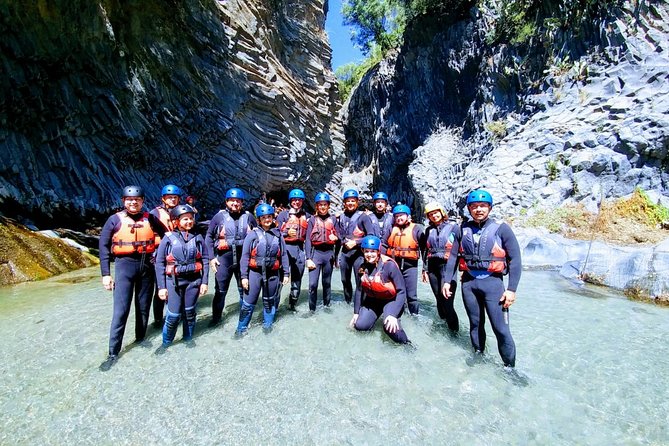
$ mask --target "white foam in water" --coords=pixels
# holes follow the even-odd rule
[[[436,309],[428,285],[419,284],[421,316],[401,319],[417,350],[396,346],[385,337],[378,322],[375,332],[362,334],[346,328],[353,310],[342,302],[338,272],[333,276],[336,303],[328,314],[321,307],[314,316],[308,316],[306,290],[302,290],[298,315],[281,309],[273,332],[264,335],[257,310],[247,337],[232,339],[239,311],[236,288],[232,285],[223,327],[208,329],[211,295],[206,295],[199,306],[195,349],[178,341],[161,357],[152,354],[160,344],[160,332],[150,328],[150,348],[129,345],[134,339],[133,312],[126,333],[124,351],[116,365],[106,374],[97,369],[106,356],[112,297],[104,290],[94,268],[45,281],[0,289],[0,444],[157,444],[162,443],[223,444],[668,444],[669,393],[666,376],[669,365],[669,309],[631,302],[611,293],[589,290],[586,294],[551,272],[525,272],[510,317],[517,348],[520,380],[504,371],[490,326],[486,358],[471,364],[467,320],[459,294],[455,303],[461,322],[460,337],[452,338],[443,322],[436,320]],[[67,278],[91,278],[71,284]]]

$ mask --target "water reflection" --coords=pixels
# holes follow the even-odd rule
[[[118,364],[106,374],[96,368],[106,355],[112,295],[102,289],[96,269],[87,269],[42,282],[0,289],[0,420],[0,444],[139,443],[252,444],[663,444],[668,442],[669,393],[665,376],[669,367],[668,310],[626,300],[601,289],[581,289],[549,272],[525,272],[511,316],[512,331],[517,344],[519,369],[530,378],[530,386],[521,388],[505,376],[489,326],[487,358],[472,364],[466,317],[460,298],[455,302],[463,328],[453,337],[443,322],[436,321],[436,309],[427,285],[419,285],[422,314],[402,319],[416,351],[388,342],[379,324],[373,333],[354,333],[347,328],[351,312],[337,289],[331,311],[308,315],[304,289],[297,316],[282,309],[272,334],[263,334],[258,314],[246,338],[233,340],[238,308],[234,289],[230,293],[223,326],[209,328],[211,294],[200,301],[195,348],[189,349],[178,340],[162,358],[151,354],[160,343],[160,332],[151,330],[148,346],[126,344]]]

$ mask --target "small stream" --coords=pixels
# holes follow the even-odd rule
[[[163,357],[152,354],[160,344],[160,331],[150,328],[149,347],[131,345],[134,329],[130,323],[119,363],[105,374],[97,369],[106,356],[112,297],[102,288],[98,268],[88,268],[40,282],[0,288],[0,444],[322,444],[329,445],[432,444],[481,445],[512,444],[564,445],[583,444],[669,444],[669,309],[633,302],[605,289],[579,288],[552,272],[525,272],[510,316],[518,352],[518,370],[530,383],[524,386],[503,370],[490,326],[486,360],[472,365],[466,315],[458,292],[456,307],[462,323],[459,335],[454,338],[439,320],[428,285],[420,284],[421,316],[401,318],[415,349],[393,345],[382,332],[379,321],[374,333],[355,333],[347,328],[353,308],[343,303],[337,270],[333,279],[335,305],[310,316],[303,288],[297,315],[287,312],[283,303],[272,334],[262,333],[258,311],[246,338],[232,338],[238,315],[237,292],[232,285],[223,327],[209,328],[211,293],[200,300],[195,348],[189,349],[178,340]]]

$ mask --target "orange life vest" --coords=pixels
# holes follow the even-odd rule
[[[196,274],[201,272],[203,268],[202,256],[203,244],[201,236],[197,235],[190,238],[189,242],[184,242],[183,238],[172,232],[167,232],[164,237],[171,242],[168,247],[169,251],[166,256],[166,266],[165,271],[166,275],[173,275]]]
[[[159,206],[155,208],[156,213],[154,213],[158,219],[164,227],[166,232],[171,231],[175,229],[173,222],[171,219],[169,211],[162,206]],[[161,239],[160,235],[156,235],[155,243],[157,247],[160,243]]]
[[[397,294],[395,286],[391,281],[383,282],[381,276],[382,269],[385,262],[394,262],[391,258],[381,255],[374,273],[370,275],[365,271],[360,279],[360,285],[365,296],[376,298],[378,299],[391,300],[395,298]]]
[[[402,229],[394,225],[387,242],[388,244],[387,255],[388,255],[394,258],[402,258],[416,260],[419,258],[419,246],[418,241],[414,239],[413,232],[416,223],[411,223]]]
[[[280,238],[278,234],[272,232],[272,230],[266,232],[260,228],[253,228],[257,236],[257,239],[252,248],[250,254],[249,267],[255,269],[261,269],[263,265],[273,271],[277,271],[280,267],[281,251]]]
[[[500,226],[501,222],[494,221],[483,228],[479,233],[478,243],[474,237],[472,222],[467,222],[462,225],[462,239],[460,244],[459,261],[459,266],[461,271],[468,271],[472,270],[485,271],[496,273],[506,274],[507,268],[506,251],[501,247],[502,243],[497,233]]]
[[[334,219],[330,216],[323,220],[320,216],[313,216],[312,230],[310,238],[312,244],[316,246],[321,245],[335,245],[336,239],[331,241],[330,236],[333,235],[337,236]]]
[[[156,248],[155,239],[156,235],[150,225],[148,212],[143,212],[142,217],[136,221],[131,218],[125,210],[117,213],[121,223],[119,230],[113,234],[111,250],[114,255],[128,255],[138,253],[153,253]]]
[[[288,219],[282,225],[280,230],[284,236],[284,240],[287,242],[304,242],[306,238],[306,232],[308,221],[304,212],[300,210],[300,215],[293,214],[289,212]],[[287,235],[289,229],[296,229],[296,236],[292,237]]]

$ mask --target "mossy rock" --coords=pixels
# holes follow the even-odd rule
[[[47,237],[39,233],[34,232],[10,219],[0,218],[0,285],[14,284],[26,281],[40,280],[70,271],[99,264],[99,260],[95,257],[70,246],[61,240]]]

